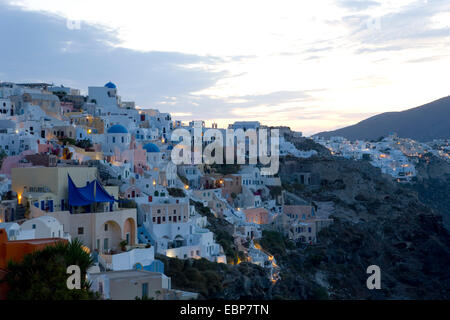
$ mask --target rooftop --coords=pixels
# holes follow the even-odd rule
[[[165,275],[161,273],[148,271],[144,270],[123,270],[121,271],[113,271],[97,273],[94,275],[103,275],[108,276],[111,280],[115,280],[143,278],[147,278],[151,277],[156,278],[165,277]]]
[[[114,134],[118,133],[127,134],[128,132],[128,130],[123,126],[119,124],[117,124],[112,126],[108,129],[107,133],[111,133]]]

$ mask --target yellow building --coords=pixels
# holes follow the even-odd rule
[[[80,112],[70,112],[72,113],[67,113],[66,115],[72,122],[78,126],[81,126],[87,129],[87,130],[91,129],[91,132],[88,133],[103,134],[104,132],[104,127],[105,127],[103,119],[88,114],[84,114]]]
[[[62,211],[68,209],[68,176],[69,174],[76,186],[83,187],[89,182],[94,181],[97,177],[97,168],[84,166],[59,166],[55,167],[41,167],[13,168],[11,174],[12,186],[12,190],[18,194],[19,203],[24,204],[29,203],[30,207],[33,206],[47,212]],[[105,190],[116,199],[118,198],[118,186],[105,187]],[[113,208],[118,208],[116,203]]]
[[[64,231],[69,233],[72,238],[78,238],[90,249],[105,253],[121,251],[121,241],[125,241],[133,246],[137,241],[137,213],[136,209],[119,209],[116,202],[92,203],[87,208],[81,207],[72,207],[72,213],[68,211],[69,187],[68,178],[69,174],[76,188],[82,188],[97,178],[97,168],[80,166],[63,166],[59,167],[40,167],[18,168],[12,169],[12,189],[18,194],[18,198],[22,204],[28,203],[30,207],[30,219],[44,215],[55,217],[63,225]],[[108,194],[116,199],[118,198],[118,186],[103,187]]]

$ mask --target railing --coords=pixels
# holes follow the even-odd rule
[[[112,270],[112,256],[110,255],[102,254],[98,254],[98,260],[99,264],[100,264],[107,270]]]

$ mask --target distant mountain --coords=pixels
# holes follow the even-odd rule
[[[399,137],[408,138],[423,142],[431,141],[434,139],[450,139],[450,95],[427,104],[414,108],[399,112],[387,112],[369,118],[354,125],[333,131],[322,132],[314,135],[324,137],[341,136],[350,140],[365,139],[369,140],[376,139],[382,136],[386,136],[393,132],[397,133]]]

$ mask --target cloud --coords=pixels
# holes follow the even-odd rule
[[[446,0],[436,0],[432,1],[418,1],[401,8],[388,13],[375,15],[365,14],[356,14],[343,17],[343,23],[349,27],[351,31],[351,39],[356,40],[363,44],[385,45],[385,49],[402,49],[415,48],[426,43],[433,39],[441,39],[450,35],[450,28],[447,26],[435,27],[434,17],[442,13],[450,11],[450,3]],[[363,53],[370,52],[369,49],[363,49],[358,52]]]
[[[447,55],[440,55],[438,56],[432,56],[419,58],[417,59],[412,59],[405,62],[409,63],[419,63],[435,61],[446,58],[450,57]]]
[[[339,6],[350,10],[357,11],[365,10],[369,8],[379,6],[380,4],[381,3],[375,1],[357,0],[339,0],[335,3]]]
[[[399,51],[405,49],[405,47],[403,46],[397,45],[393,45],[391,46],[387,46],[373,47],[369,47],[365,46],[360,48],[355,51],[358,54],[369,53],[378,52],[382,52]]]
[[[160,6],[137,1],[110,6],[100,2],[13,0],[24,5],[19,8],[0,4],[0,27],[3,31],[0,54],[0,74],[3,81],[38,81],[53,82],[86,90],[87,86],[101,85],[110,80],[116,83],[123,100],[134,100],[138,106],[169,112],[181,120],[196,119],[230,121],[259,119],[264,123],[289,125],[302,131],[327,130],[362,119],[368,113],[414,106],[448,94],[444,71],[450,53],[448,16],[442,14],[450,10],[449,0],[421,1],[361,1],[331,0],[324,3],[303,3],[294,1],[284,4],[257,4],[258,14],[254,14],[254,4],[235,1],[222,5],[220,11],[209,2],[193,4],[180,0],[175,7],[184,9],[172,11],[173,3]],[[92,24],[83,20],[80,29],[70,30],[61,16],[70,16],[102,24]],[[229,24],[229,16],[233,16],[233,23]],[[102,15],[96,14],[103,7]]]
[[[300,102],[311,101],[316,100],[306,91],[279,91],[266,94],[254,95],[232,96],[223,98],[204,95],[194,95],[192,94],[180,96],[176,101],[170,101],[170,108],[167,101],[163,101],[156,105],[159,109],[171,112],[177,116],[173,117],[183,120],[188,120],[192,114],[201,115],[202,119],[209,120],[214,120],[218,118],[225,118],[239,120],[252,118],[253,119],[262,119],[263,117],[274,116],[279,117],[287,112],[294,112],[300,110]],[[187,110],[193,110],[189,115],[185,114]]]
[[[116,83],[124,100],[135,99],[137,104],[150,107],[167,96],[177,96],[204,89],[213,85],[226,72],[213,72],[201,67],[202,65],[213,64],[222,59],[216,57],[191,55],[172,52],[140,52],[116,46],[119,42],[114,31],[100,26],[82,23],[79,30],[67,28],[67,21],[59,16],[38,12],[25,11],[0,3],[0,29],[8,32],[2,32],[2,48],[0,52],[0,61],[8,62],[0,64],[0,72],[4,81],[42,81],[76,87],[85,90],[88,85],[102,85],[110,80]]]

